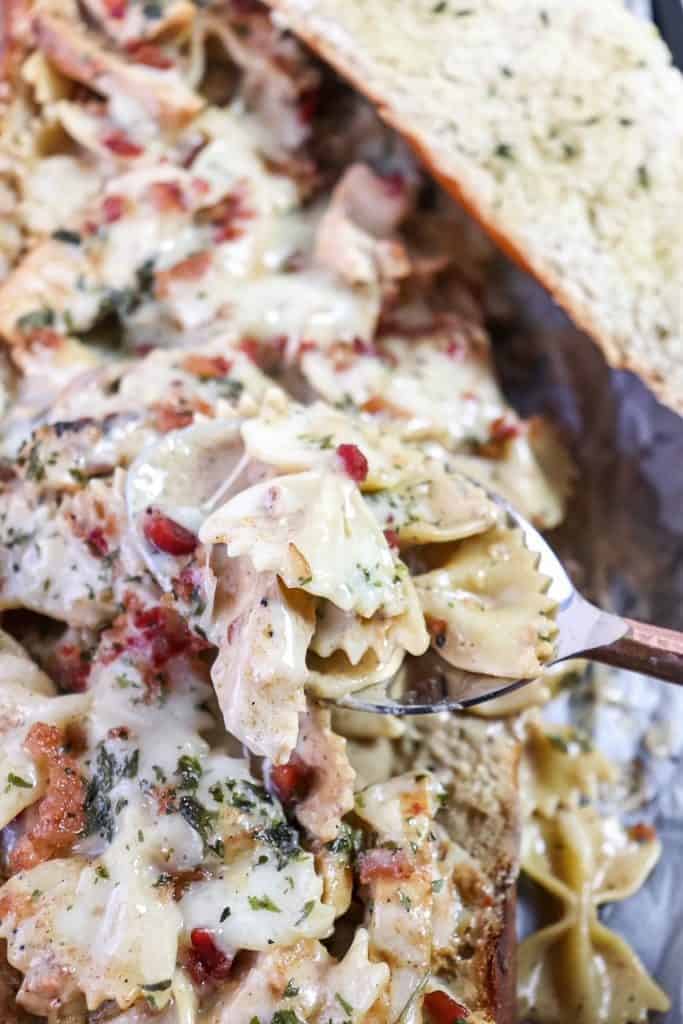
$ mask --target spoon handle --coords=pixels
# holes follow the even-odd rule
[[[634,671],[669,682],[683,684],[683,633],[624,618],[629,629],[624,636],[610,644],[584,652],[592,660]]]

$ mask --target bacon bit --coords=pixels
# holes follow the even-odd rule
[[[245,221],[252,219],[255,215],[255,211],[248,206],[244,189],[243,187],[227,195],[208,212],[209,222],[214,226],[213,239],[215,243],[219,243],[235,240],[243,236],[246,229]]]
[[[84,801],[85,797],[85,785],[79,773],[77,760],[64,751],[64,733],[55,726],[39,722],[31,727],[24,743],[25,750],[40,764],[47,768],[48,778],[46,793],[37,806],[37,821],[22,837],[10,855],[10,868],[12,873],[29,869],[58,855],[68,853],[76,840],[83,832],[85,825]]]
[[[210,356],[198,354],[190,354],[183,359],[180,365],[186,371],[202,378],[213,379],[220,379],[226,377],[229,373],[233,364],[222,356]]]
[[[150,408],[153,414],[153,424],[156,430],[162,433],[167,433],[173,430],[181,429],[192,424],[194,420],[194,410],[185,408],[179,409],[167,403],[153,403]]]
[[[173,897],[175,902],[179,902],[192,883],[205,880],[210,877],[210,873],[205,867],[198,867],[190,870],[174,873],[169,871],[169,879],[173,885]]]
[[[433,1023],[434,1024],[455,1024],[459,1021],[466,1020],[469,1016],[469,1010],[444,991],[434,991],[424,995],[423,1006]]]
[[[385,529],[384,532],[384,536],[390,548],[397,549],[401,546],[400,545],[399,535],[396,530],[391,529]]]
[[[166,815],[177,812],[177,806],[175,801],[176,791],[173,786],[153,786],[150,791],[156,801],[159,814]]]
[[[426,622],[427,629],[431,637],[433,642],[437,648],[441,648],[445,645],[446,641],[448,625],[445,619],[428,619]]]
[[[199,196],[203,196],[209,193],[211,187],[209,182],[205,179],[200,177],[194,177],[191,181],[191,189]],[[202,143],[202,149],[206,143]]]
[[[287,338],[284,334],[269,339],[261,340],[251,337],[243,338],[238,347],[256,366],[265,370],[273,368],[286,349]]]
[[[651,842],[657,839],[657,833],[654,827],[645,823],[641,822],[635,824],[629,828],[628,833],[629,837],[636,842],[640,843]]]
[[[92,667],[89,654],[76,644],[64,643],[57,646],[54,653],[54,666],[51,666],[55,680],[60,689],[69,693],[78,692],[85,692]]]
[[[56,349],[63,345],[66,340],[64,335],[50,328],[37,328],[28,333],[27,340],[29,346],[38,346],[51,349]]]
[[[169,294],[171,283],[175,281],[195,281],[201,279],[209,268],[212,258],[211,253],[207,250],[203,250],[194,253],[166,270],[157,273],[155,279],[155,292],[158,297],[163,297]]]
[[[521,429],[520,424],[503,415],[492,421],[489,430],[492,441],[497,442],[504,442],[519,436]]]
[[[140,41],[131,41],[126,47],[127,52],[135,62],[158,69],[165,70],[173,67],[175,62],[158,46],[152,43]]]
[[[161,212],[184,211],[187,207],[185,197],[181,187],[177,182],[165,181],[151,183],[147,191],[151,202],[157,211]]]
[[[320,95],[320,91],[316,88],[308,89],[301,93],[298,100],[297,107],[299,118],[303,124],[311,124],[319,107]]]
[[[406,187],[406,180],[403,174],[398,171],[394,171],[381,176],[381,183],[384,191],[387,196],[399,198],[404,194]]]
[[[366,884],[378,880],[404,880],[410,877],[414,871],[414,867],[404,850],[394,850],[383,848],[376,848],[360,854],[358,859],[359,867],[359,875],[361,884]]]
[[[116,130],[107,134],[102,140],[103,144],[112,152],[118,156],[129,158],[138,157],[144,152],[143,147],[129,139],[122,131]]]
[[[206,642],[193,635],[180,615],[172,609],[159,606],[143,609],[133,614],[133,632],[129,632],[126,637],[126,645],[129,649],[143,652],[145,657],[156,669],[164,666],[170,659],[184,654],[195,653],[206,648]]]
[[[345,471],[349,477],[357,483],[363,482],[367,478],[368,472],[368,463],[365,456],[356,444],[343,444],[337,446],[336,453],[342,464]]]
[[[199,567],[195,565],[186,565],[178,576],[172,579],[173,594],[178,599],[189,603],[192,601],[196,602],[200,600],[202,593],[202,573]]]
[[[103,531],[100,527],[95,527],[87,534],[86,543],[92,554],[98,557],[103,558],[107,556],[109,552],[109,543]]]
[[[465,354],[465,347],[460,341],[453,339],[448,342],[446,349],[446,353],[449,357],[458,359],[459,360],[463,358]]]
[[[374,344],[365,341],[359,337],[355,337],[353,340],[352,345],[354,352],[359,355],[370,356],[377,356],[377,350]]]
[[[106,196],[102,205],[102,210],[105,223],[112,223],[118,221],[123,215],[125,209],[126,201],[124,197],[117,194]]]
[[[125,17],[128,5],[128,0],[104,0],[104,5],[109,16],[115,19],[119,20]]]
[[[300,343],[299,348],[299,354],[302,355],[306,353],[311,351],[315,351],[319,350],[319,344],[311,340],[305,340]]]
[[[286,806],[297,803],[306,797],[312,782],[313,770],[295,752],[286,764],[271,766],[269,774],[270,785],[276,797]]]
[[[199,986],[209,982],[223,981],[229,976],[232,965],[233,959],[222,952],[216,945],[212,933],[206,929],[194,928],[190,933],[191,948],[188,952],[188,970],[195,984]]]
[[[152,546],[165,553],[175,556],[180,556],[192,554],[198,545],[198,538],[192,532],[157,510],[151,508],[146,510],[143,528],[144,536]]]
[[[107,733],[108,738],[113,739],[122,739],[127,740],[130,735],[130,729],[126,726],[117,726],[109,729]]]

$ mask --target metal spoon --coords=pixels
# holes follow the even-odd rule
[[[623,618],[599,609],[577,592],[559,559],[538,531],[498,495],[488,494],[504,511],[509,526],[518,528],[523,532],[526,548],[538,554],[538,570],[551,580],[547,593],[557,603],[556,620],[558,630],[553,658],[546,667],[570,658],[580,657],[634,671],[670,682],[683,684],[683,633]],[[419,658],[407,658],[400,672],[391,680],[353,693],[335,703],[351,709],[397,715],[423,714],[469,707],[523,686],[532,681],[473,674],[450,666],[434,651]]]

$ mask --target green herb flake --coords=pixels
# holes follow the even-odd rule
[[[165,980],[155,983],[143,985],[141,986],[144,991],[152,993],[166,991],[172,986],[172,979],[165,979]]]
[[[33,310],[22,315],[16,322],[16,327],[23,333],[28,333],[37,330],[53,327],[55,323],[55,315],[54,310],[48,307]]]
[[[222,911],[219,918],[219,923],[224,923],[231,914],[231,910],[229,906],[225,906]]]
[[[52,239],[68,244],[77,246],[81,244],[81,237],[79,233],[63,228],[59,228],[52,233]]]
[[[335,993],[335,998],[346,1014],[352,1016],[354,1011],[353,1007],[339,992]]]
[[[649,189],[651,182],[649,173],[645,164],[640,164],[637,170],[638,182],[641,188],[645,189]]]
[[[502,159],[513,160],[514,158],[514,153],[512,148],[509,144],[502,142],[497,145],[494,151],[496,156]]]
[[[176,770],[176,774],[180,776],[179,789],[196,790],[203,772],[201,765],[197,757],[186,755],[182,755],[178,760]]]
[[[288,1010],[279,1010],[275,1012],[271,1019],[271,1024],[302,1024],[302,1023],[294,1011],[286,1009]]]
[[[33,783],[12,772],[9,772],[7,777],[8,781],[8,786],[13,786],[18,788],[31,789],[33,788]]]
[[[315,900],[308,900],[304,905],[302,912],[300,916],[295,923],[295,926],[297,926],[303,922],[311,913],[315,905]]]
[[[295,985],[294,979],[290,978],[288,981],[283,993],[283,998],[292,998],[296,996],[299,992],[299,986]]]
[[[431,886],[432,892],[436,894],[442,892],[444,885],[444,878],[440,878],[432,881]]]
[[[271,912],[280,912],[280,908],[267,896],[259,897],[249,895],[248,900],[251,909],[256,910],[267,910]]]
[[[95,874],[98,879],[106,880],[110,878],[109,871],[104,865],[100,864],[95,869]]]

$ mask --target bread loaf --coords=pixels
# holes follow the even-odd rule
[[[683,232],[683,82],[654,28],[630,15],[618,0],[371,0],[267,0],[281,20],[378,105],[381,115],[410,141],[436,177],[467,207],[504,249],[545,285],[576,323],[591,334],[614,366],[635,370],[672,408],[683,411]]]

